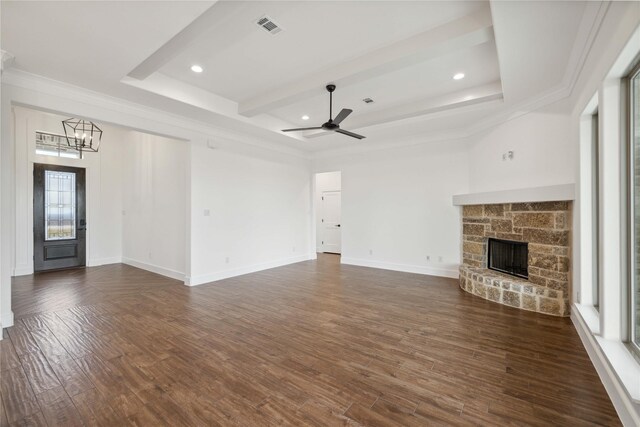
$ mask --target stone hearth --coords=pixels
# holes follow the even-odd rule
[[[495,302],[527,310],[559,316],[569,316],[570,276],[570,264],[571,202],[567,201],[551,202],[517,203],[475,205],[463,205],[463,264],[460,269],[460,287],[466,291]],[[489,237],[528,243],[528,280],[503,274],[487,268],[487,242]]]

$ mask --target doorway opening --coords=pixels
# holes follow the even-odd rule
[[[58,165],[34,164],[33,216],[34,244],[34,272],[86,266],[86,200],[85,169]]]
[[[318,173],[315,176],[315,189],[316,239],[317,252],[322,253],[341,254],[342,250],[342,244],[341,203],[341,171]]]

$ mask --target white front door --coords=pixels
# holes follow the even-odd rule
[[[321,220],[322,232],[322,252],[341,253],[341,191],[327,191],[322,193],[322,216]]]

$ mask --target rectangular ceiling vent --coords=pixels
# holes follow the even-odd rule
[[[369,98],[364,98],[362,101],[368,104],[373,103],[374,101],[373,99]]]
[[[272,19],[265,15],[257,20],[256,24],[269,33],[273,35],[274,35],[282,31],[282,27],[275,23]]]

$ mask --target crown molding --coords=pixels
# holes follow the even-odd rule
[[[4,50],[0,50],[0,73],[1,75],[4,71],[12,66],[15,60],[15,56],[10,53]]]
[[[470,139],[509,121],[518,118],[569,97],[582,73],[583,69],[611,2],[610,1],[588,4],[573,50],[574,54],[570,58],[561,83],[536,97],[502,109],[474,124],[453,130],[435,133],[419,132],[388,142],[373,144],[350,145],[345,147],[325,149],[316,151],[286,147],[279,143],[261,140],[233,131],[198,121],[176,114],[124,100],[40,76],[13,69],[7,70],[3,73],[3,83],[32,90],[40,91],[120,112],[146,118],[175,126],[177,130],[194,131],[202,134],[209,138],[219,138],[228,141],[309,160],[323,159],[360,153],[430,144],[440,142]],[[477,106],[464,106],[447,111],[440,111],[422,116],[431,118],[446,116],[475,108]],[[184,139],[184,132],[176,132],[176,135],[165,135],[174,138]],[[411,119],[398,121],[399,126]],[[146,131],[154,131],[149,129],[142,129]]]
[[[510,106],[487,117],[479,122],[460,129],[431,135],[427,137],[414,135],[405,137],[403,141],[366,147],[361,145],[345,148],[339,148],[320,151],[314,154],[314,159],[323,159],[358,153],[404,147],[441,142],[468,139],[475,137],[511,120],[518,118],[570,97],[582,73],[586,60],[591,52],[593,44],[611,4],[610,0],[597,3],[588,4],[574,48],[576,52],[569,60],[562,82],[538,96]],[[578,48],[580,37],[583,41],[582,46]],[[441,112],[429,115],[428,117],[438,116]],[[455,109],[454,112],[458,112],[462,109]]]
[[[563,84],[569,89],[569,95],[570,97],[582,73],[587,59],[592,49],[595,40],[600,30],[602,24],[611,4],[611,1],[601,1],[599,2],[587,2],[585,13],[583,16],[580,28],[576,37],[569,62],[567,66],[563,80]],[[582,46],[576,46],[583,39]]]
[[[38,75],[14,69],[4,71],[2,75],[2,84],[49,95],[77,103],[77,108],[81,109],[83,104],[116,113],[120,116],[125,115],[146,119],[162,125],[163,132],[154,127],[134,126],[124,121],[111,121],[116,125],[181,140],[192,139],[184,136],[198,134],[202,139],[213,138],[218,138],[260,149],[309,160],[311,156],[306,151],[284,146],[280,144],[263,140],[221,127],[155,108],[122,99]],[[41,105],[22,104],[20,100],[12,99],[10,102],[42,109]],[[78,114],[80,111],[58,111],[53,108],[52,112],[72,114]],[[97,120],[104,119],[100,117],[92,117]],[[173,128],[167,132],[167,127]]]
[[[568,97],[570,89],[564,85],[560,85],[534,99],[510,107],[484,119],[479,123],[454,130],[435,133],[416,133],[395,141],[369,145],[363,144],[355,146],[315,151],[298,150],[270,142],[260,141],[242,134],[198,121],[176,114],[135,103],[23,71],[12,69],[2,74],[2,84],[39,92],[106,109],[115,112],[144,118],[160,123],[167,124],[175,128],[174,132],[166,133],[150,128],[139,128],[138,130],[158,134],[176,139],[190,139],[184,134],[200,133],[204,139],[218,138],[230,142],[306,159],[321,159],[364,152],[406,147],[469,138],[511,120]],[[479,108],[486,108],[487,103],[432,113],[429,117],[442,117]],[[131,128],[130,124],[114,122],[114,124]],[[78,113],[73,111],[54,111],[60,113]],[[496,99],[493,103],[503,102]],[[40,107],[27,104],[24,106]]]
[[[569,97],[570,89],[561,84],[554,88],[527,102],[516,104],[483,119],[479,122],[469,126],[426,136],[417,134],[406,136],[402,140],[386,143],[367,146],[361,145],[319,151],[314,154],[314,159],[321,159],[365,152],[427,144],[465,139],[470,139],[509,121],[531,113]],[[440,117],[460,112],[461,109],[437,112],[429,117]],[[479,107],[486,108],[486,103],[482,103]],[[465,107],[466,110],[477,106]]]

